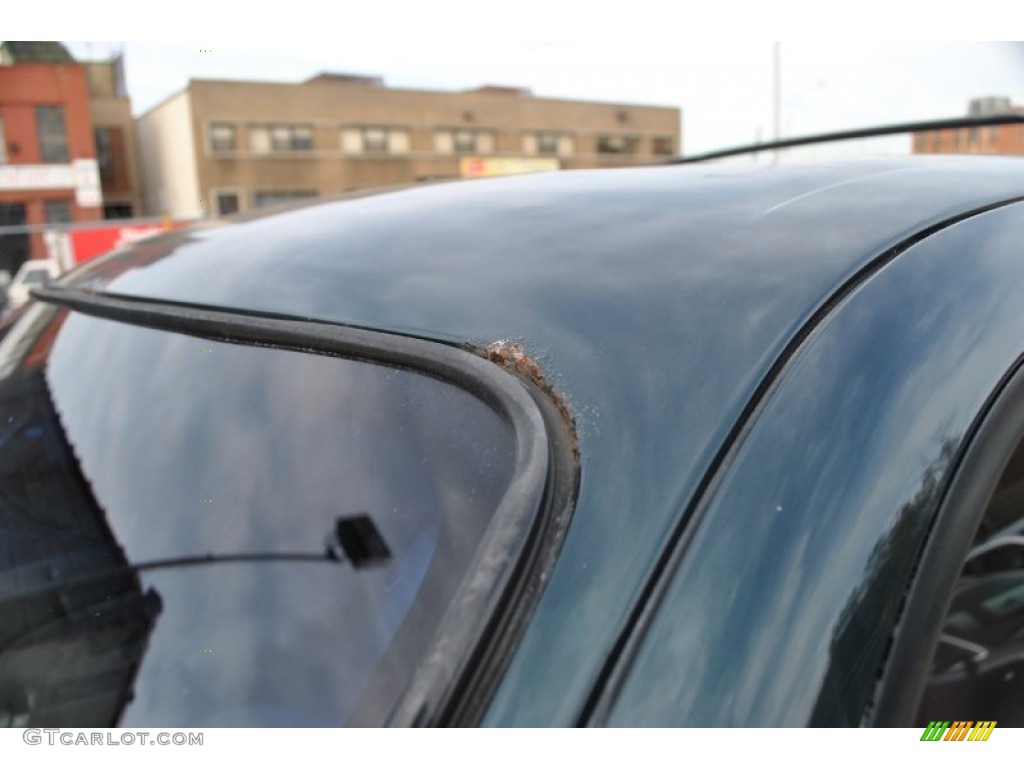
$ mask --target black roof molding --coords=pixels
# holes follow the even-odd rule
[[[763,151],[839,141],[925,131],[1016,124],[1024,125],[1024,114],[1004,114],[970,117],[963,117],[919,122],[896,124],[790,138],[766,143],[747,145],[688,156],[674,158],[667,160],[662,164],[687,164]]]

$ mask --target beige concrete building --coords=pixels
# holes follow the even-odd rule
[[[146,214],[182,217],[229,214],[302,197],[328,196],[356,189],[421,181],[534,170],[609,167],[649,163],[680,152],[680,109],[536,98],[523,89],[490,86],[461,93],[391,89],[375,77],[322,74],[300,84],[196,80],[136,120],[144,174]]]
[[[118,56],[110,60],[83,62],[87,76],[90,110],[92,118],[103,201],[103,218],[108,219],[128,218],[142,215],[143,209],[142,190],[135,132],[135,123],[126,90],[122,58]]]

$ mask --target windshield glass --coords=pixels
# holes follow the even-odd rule
[[[473,395],[435,378],[382,365],[276,349],[221,343],[39,307],[0,344],[0,615],[0,710],[21,726],[325,726],[382,722],[400,697],[468,569],[513,471],[514,435],[506,422]],[[367,515],[391,554],[364,567],[325,558],[340,518]],[[268,557],[134,571],[125,567],[172,559],[248,555]],[[308,559],[284,560],[277,555],[305,555]]]

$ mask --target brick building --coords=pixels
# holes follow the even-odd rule
[[[117,56],[107,61],[92,61],[84,62],[88,79],[91,112],[103,200],[103,219],[121,219],[141,215],[142,210],[141,179],[135,135],[135,123],[125,85],[123,57]]]
[[[85,66],[74,61],[62,44],[54,42],[4,42],[0,47],[0,227],[92,220],[101,218],[102,204]],[[42,235],[5,234],[0,245],[0,270],[15,271],[25,258],[47,256]]]
[[[1024,125],[985,126],[955,129],[948,129],[915,133],[913,139],[913,153],[918,154],[993,154],[1024,155]],[[973,116],[1024,113],[1024,106],[1014,106],[1007,97],[985,97],[970,100],[968,115]]]
[[[327,196],[359,188],[530,170],[607,167],[648,163],[680,151],[680,109],[538,98],[525,89],[490,86],[458,93],[386,88],[380,78],[323,73],[300,84],[196,80],[137,119],[139,151],[144,169],[146,214],[181,217],[230,214],[300,197]]]

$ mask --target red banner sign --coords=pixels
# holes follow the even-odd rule
[[[161,224],[117,226],[74,230],[70,234],[75,264],[80,264],[115,249],[147,237],[166,231],[167,227]],[[175,222],[170,225],[171,229],[182,225]]]

